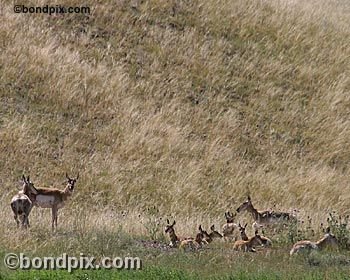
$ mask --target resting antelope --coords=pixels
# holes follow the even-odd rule
[[[248,236],[247,236],[245,231],[247,226],[247,222],[243,228],[239,222],[239,230],[241,235],[241,239],[244,241],[248,241],[249,240]]]
[[[274,224],[281,222],[292,221],[296,221],[296,217],[290,214],[291,213],[272,211],[267,210],[263,211],[258,211],[258,210],[254,208],[253,204],[252,204],[250,196],[248,196],[247,200],[244,202],[238,207],[236,211],[239,213],[245,210],[249,212],[252,216],[255,222],[253,224],[254,229],[257,230],[259,227]]]
[[[70,178],[66,173],[67,184],[64,190],[60,190],[51,188],[36,188],[30,181],[28,176],[28,184],[24,187],[23,192],[32,199],[33,205],[43,208],[52,208],[52,230],[57,229],[58,209],[63,208],[65,203],[72,194],[74,190],[75,184],[79,177],[79,173],[76,178]]]
[[[245,231],[247,226],[247,222],[244,227],[239,224],[239,228],[242,240],[246,241],[249,240],[248,236],[247,236]],[[272,241],[268,238],[262,235],[259,235],[263,246],[266,247],[270,247],[272,245]],[[256,229],[256,233],[258,232]]]
[[[218,231],[215,230],[215,225],[212,225],[210,228],[211,232],[209,233],[210,241],[211,242],[215,240],[213,239],[219,239],[223,238],[223,234],[222,236]]]
[[[33,205],[32,201],[28,198],[29,197],[21,192],[20,192],[12,198],[11,203],[11,207],[14,214],[14,218],[17,224],[18,227],[20,223],[20,221],[18,220],[18,216],[19,217],[21,221],[22,227],[26,228],[30,226],[29,223],[29,215],[32,209]]]
[[[210,234],[209,235],[207,231],[203,229],[201,225],[200,224],[199,229],[200,232],[203,236],[203,241],[207,244],[211,243],[213,240],[212,236],[217,234],[215,234],[215,233],[211,235]]]
[[[239,227],[234,222],[234,215],[228,211],[229,212],[225,212],[226,224],[223,225],[222,228],[223,235],[225,239],[233,239],[234,235],[234,229]]]
[[[175,219],[174,221],[171,225],[168,219],[167,220],[167,224],[165,228],[165,233],[169,234],[170,240],[169,246],[172,247],[178,247],[178,246],[181,241],[188,240],[193,240],[193,238],[189,237],[180,237],[176,235],[174,227],[176,223]]]
[[[248,252],[256,252],[255,248],[253,247],[262,245],[262,242],[261,237],[258,233],[257,231],[256,231],[254,236],[250,238],[247,240],[239,240],[234,243],[233,248],[234,250]]]
[[[326,233],[323,238],[315,242],[314,242],[307,240],[299,241],[294,244],[293,247],[290,252],[290,255],[296,254],[303,251],[317,250],[321,250],[327,248],[337,248],[338,246],[338,241],[336,237],[332,234],[330,233],[330,229],[329,227],[326,229]]]
[[[207,242],[208,236],[209,236],[207,232],[202,229],[201,224],[199,227],[199,234],[198,232],[195,239],[193,239],[191,238],[183,240],[180,243],[179,248],[186,250],[186,249],[195,250],[201,248],[203,244],[208,244],[208,240]]]

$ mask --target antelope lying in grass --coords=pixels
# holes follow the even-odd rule
[[[188,240],[195,240],[191,237],[180,237],[176,235],[174,227],[176,223],[175,219],[174,221],[171,225],[168,219],[167,220],[167,224],[165,228],[165,233],[169,234],[170,240],[169,246],[172,247],[178,247],[181,242],[181,241]]]
[[[29,223],[29,215],[32,209],[33,205],[32,201],[31,201],[27,195],[26,195],[21,191],[11,199],[11,207],[14,214],[14,218],[17,224],[18,227],[20,223],[18,219],[18,217],[21,221],[22,227],[26,228],[30,226]],[[24,185],[25,184],[29,183],[29,176],[28,178],[28,182],[27,182],[25,177],[23,176]]]
[[[180,243],[179,248],[186,250],[186,249],[195,250],[196,250],[202,247],[202,245],[204,245],[208,244],[208,241],[206,240],[210,239],[210,237],[208,233],[202,229],[201,224],[199,227],[199,234],[198,232],[195,239],[193,239],[191,238],[183,240]]]
[[[330,233],[330,229],[329,226],[326,230],[326,233],[323,238],[315,242],[314,242],[307,240],[299,241],[294,244],[293,247],[290,252],[290,255],[296,254],[300,252],[302,252],[314,250],[322,250],[326,248],[337,248],[338,246],[338,241],[336,237],[332,234]]]
[[[239,222],[239,229],[241,236],[242,240],[244,241],[248,241],[249,239],[247,235],[246,236],[246,232],[247,222],[243,228]],[[272,245],[272,241],[268,238],[264,236],[260,235],[259,235],[263,246],[266,247],[270,247]],[[256,233],[258,232],[256,229]]]
[[[200,232],[203,236],[203,241],[207,244],[211,243],[213,240],[213,236],[217,234],[213,233],[211,234],[213,235],[208,234],[208,232],[201,227],[201,226],[200,224],[199,229]]]
[[[223,234],[222,236],[218,231],[215,230],[215,225],[212,225],[210,228],[211,232],[209,234],[210,239],[209,243],[215,240],[215,239],[219,239],[223,238]]]
[[[225,212],[226,224],[223,225],[222,228],[223,235],[225,239],[233,239],[234,235],[234,229],[239,227],[234,222],[234,215],[228,211],[229,212]]]
[[[248,236],[247,236],[245,231],[247,226],[247,222],[243,228],[239,222],[239,230],[241,235],[241,239],[244,241],[248,241],[249,240]]]
[[[237,209],[236,211],[239,213],[245,210],[249,212],[252,216],[255,222],[253,224],[254,229],[256,230],[262,226],[265,226],[273,224],[289,222],[296,221],[296,217],[290,214],[291,213],[273,211],[267,210],[263,211],[259,211],[255,209],[252,203],[250,196],[248,196],[247,200],[240,205]]]
[[[34,205],[43,208],[52,208],[52,231],[57,227],[58,209],[63,208],[65,203],[72,194],[74,190],[75,184],[79,177],[79,173],[76,178],[70,178],[66,173],[67,184],[64,190],[60,190],[51,188],[38,188],[34,187],[34,184],[30,182],[28,176],[28,184],[24,185],[23,192],[29,197],[30,197]]]
[[[272,242],[271,239],[268,238],[262,235],[260,235],[260,238],[262,242],[262,245],[265,247],[270,247],[272,246]]]
[[[253,247],[262,245],[262,242],[261,237],[258,233],[257,231],[256,231],[254,236],[250,238],[247,240],[239,240],[234,243],[233,248],[234,250],[248,252],[256,252],[255,248]]]

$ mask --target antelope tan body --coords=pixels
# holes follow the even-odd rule
[[[260,235],[256,234],[258,233],[256,231],[255,235],[247,240],[239,240],[234,243],[233,248],[234,250],[246,252],[255,252],[255,246],[259,246],[262,245],[262,241]]]
[[[337,248],[338,246],[338,241],[337,239],[334,235],[330,233],[330,229],[328,228],[327,227],[327,231],[323,238],[315,242],[314,242],[307,240],[299,241],[294,244],[290,252],[290,255],[296,254],[300,252],[302,252],[314,250],[322,250],[326,248]]]
[[[35,203],[38,206],[42,208],[51,208],[55,207],[58,209],[63,208],[65,204],[65,202],[68,198],[72,194],[67,188],[63,190],[54,189],[50,189],[36,188],[37,191]]]
[[[244,211],[248,211],[252,216],[255,222],[253,226],[256,231],[260,226],[266,226],[274,224],[283,223],[290,221],[296,221],[296,218],[291,214],[286,212],[272,211],[267,210],[263,211],[258,211],[252,204],[250,196],[248,196],[248,199],[239,206],[236,211],[239,213],[239,212]]]
[[[79,173],[76,179],[72,179],[66,174],[67,181],[67,185],[64,190],[62,190],[51,188],[38,188],[34,187],[34,184],[30,182],[29,178],[28,176],[27,183],[23,188],[23,192],[31,198],[34,205],[43,208],[52,208],[52,229],[57,228],[58,210],[64,207],[65,203],[72,194],[77,180],[79,177]]]
[[[239,227],[238,226],[235,222],[234,224],[234,216],[233,214],[229,212],[225,212],[226,224],[225,223],[222,227],[223,237],[227,240],[233,240],[235,236],[234,235],[234,230]]]

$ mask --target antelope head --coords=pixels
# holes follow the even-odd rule
[[[33,183],[30,181],[30,177],[28,175],[27,178],[23,175],[22,174],[23,188],[21,192],[29,197],[29,198],[32,202],[36,200],[36,196],[38,193],[37,189],[35,188]]]
[[[252,204],[250,196],[248,194],[247,200],[240,205],[236,210],[238,213],[242,211],[246,210],[252,207]]]
[[[72,193],[74,190],[75,185],[79,177],[79,172],[76,178],[70,178],[66,172],[67,186],[67,188],[70,193]]]
[[[174,227],[174,226],[176,223],[175,219],[174,221],[171,225],[169,219],[167,219],[167,224],[165,228],[165,233],[167,233],[171,234],[175,232]]]
[[[233,223],[234,221],[234,215],[228,211],[229,212],[225,212],[225,216],[227,223]]]
[[[243,232],[244,234],[247,226],[247,222],[243,227],[239,222],[239,230],[242,235]]]
[[[239,223],[239,229],[241,236],[242,240],[248,240],[248,238],[245,231],[246,231],[247,223],[243,226]]]

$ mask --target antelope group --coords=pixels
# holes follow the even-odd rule
[[[198,230],[194,237],[184,237],[178,236],[175,231],[176,220],[171,223],[167,218],[167,224],[165,228],[165,233],[169,235],[170,242],[169,247],[178,248],[186,250],[199,250],[210,244],[215,239],[230,243],[233,250],[244,252],[257,252],[257,248],[267,248],[272,246],[272,240],[264,235],[258,233],[260,229],[276,225],[285,225],[289,223],[293,223],[297,222],[297,218],[292,214],[284,212],[269,210],[258,210],[254,207],[250,196],[236,209],[236,214],[227,211],[224,215],[226,222],[222,227],[222,234],[215,230],[214,224],[210,228],[211,232],[209,233],[202,228],[202,225],[199,225]],[[323,238],[315,242],[307,240],[299,241],[294,244],[290,252],[291,256],[300,252],[314,250],[321,250],[325,248],[337,248],[338,244],[337,238],[330,232],[330,228],[327,228],[326,232]],[[243,224],[234,222],[236,216],[243,211],[249,212],[253,219],[252,227],[255,232],[253,236],[249,237],[246,232],[248,223]]]
[[[34,205],[41,208],[51,208],[52,212],[52,230],[57,229],[58,209],[63,208],[65,203],[68,199],[73,193],[75,185],[79,177],[79,173],[76,178],[70,178],[66,172],[67,185],[66,185],[65,189],[61,190],[53,188],[36,188],[28,175],[27,179],[23,174],[22,178],[23,184],[22,190],[18,192],[18,194],[13,197],[11,201],[11,207],[14,214],[14,218],[18,226],[19,224],[18,217],[21,217],[22,221],[22,226],[26,228],[29,227],[29,215]]]
[[[254,207],[250,196],[236,209],[235,215],[229,211],[224,214],[226,221],[222,226],[222,234],[215,229],[215,225],[211,225],[209,234],[200,224],[198,227],[198,232],[193,236],[181,236],[176,234],[175,229],[176,221],[174,220],[171,224],[168,218],[165,229],[165,233],[169,235],[170,242],[169,246],[173,248],[179,248],[185,250],[198,250],[207,246],[215,240],[220,240],[232,244],[232,249],[237,251],[248,252],[256,252],[258,248],[264,248],[271,247],[272,243],[271,239],[258,233],[260,229],[271,226],[297,222],[296,217],[290,213],[270,210],[258,210]],[[40,188],[36,187],[29,177],[22,176],[23,187],[12,199],[10,205],[17,225],[27,229],[30,226],[29,219],[33,206],[51,209],[52,214],[51,225],[53,231],[57,228],[58,210],[64,207],[67,200],[72,196],[79,174],[74,178],[70,178],[66,172],[66,187],[62,190],[54,188]],[[338,239],[330,232],[330,228],[327,228],[324,237],[317,241],[303,240],[295,243],[290,251],[291,256],[305,251],[322,250],[325,248],[338,248]],[[253,219],[254,236],[249,237],[246,232],[248,223],[243,224],[234,222],[236,215],[245,211],[249,212]]]

